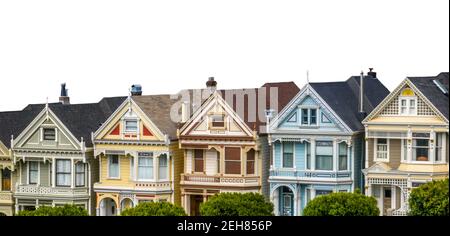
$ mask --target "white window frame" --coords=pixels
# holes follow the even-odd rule
[[[72,161],[69,159],[55,159],[55,185],[56,187],[60,187],[64,188],[71,187],[74,180],[73,177],[72,173],[74,172],[74,167],[73,169]],[[58,161],[69,161],[70,163],[70,181],[69,185],[58,185],[58,170],[57,172],[58,165]],[[65,174],[67,174],[66,172]]]
[[[432,152],[431,145],[431,135],[428,139],[424,138],[414,138],[414,136],[411,140],[411,159],[410,163],[425,164],[432,164],[436,163],[433,158],[434,156]],[[414,141],[416,140],[420,140],[420,139],[424,140],[428,140],[428,161],[420,161],[414,160],[414,155],[415,147],[417,147],[417,145],[414,145]]]
[[[124,133],[127,134],[138,134],[140,132],[139,125],[139,120],[134,118],[126,118],[126,120],[125,118],[123,122],[124,128]],[[131,131],[127,129],[127,122],[136,122],[136,130]]]
[[[336,170],[339,172],[348,172],[350,168],[350,156],[351,152],[349,151],[350,147],[348,143],[344,140],[343,140],[336,143],[337,149],[336,153],[337,163]],[[346,167],[348,167],[344,170],[340,170],[339,168],[340,162],[340,144],[343,143],[346,145],[346,159],[347,157],[346,163]]]
[[[166,181],[169,180],[169,166],[170,168],[169,156],[167,155],[165,155],[166,161],[167,162],[166,169],[166,178],[160,178],[161,169],[160,162],[160,158],[164,155],[160,155],[159,157],[158,155],[158,180]]]
[[[336,141],[330,140],[315,140],[314,151],[314,156],[311,155],[311,159],[314,158],[314,171],[327,172],[336,172],[337,168],[336,163],[336,155],[337,157],[336,150]],[[332,169],[330,170],[317,169],[317,147],[319,146],[316,144],[320,142],[332,142]],[[311,167],[312,169],[312,166]]]
[[[373,157],[375,162],[389,162],[390,158],[390,139],[388,138],[375,138],[374,141],[374,157]],[[387,151],[387,158],[385,159],[379,159],[378,156],[378,139],[386,139],[386,144],[387,148],[386,153]]]
[[[155,166],[156,166],[155,163],[157,161],[155,161],[157,157],[156,158],[153,152],[151,156],[143,156],[139,157],[138,155],[137,165],[138,165],[137,167],[138,171],[137,170],[136,177],[137,181],[150,182],[154,182],[156,180],[155,175],[156,175]],[[151,158],[152,168],[152,174],[151,179],[141,179],[139,176],[139,160],[141,158]],[[157,167],[159,168],[159,163]]]
[[[121,174],[120,165],[121,163],[120,158],[121,160],[120,155],[112,154],[113,155],[109,155],[105,156],[107,157],[107,178],[110,179],[120,179]],[[117,156],[118,160],[118,177],[111,177],[109,171],[110,173],[110,157],[112,157],[113,156]]]
[[[38,161],[28,161],[27,168],[27,184],[30,185],[36,185],[40,185],[40,162]],[[32,183],[32,184],[30,182],[30,163],[32,162],[36,162],[38,167],[37,170],[38,168],[37,179],[36,183]]]
[[[74,179],[75,183],[75,187],[86,187],[87,183],[86,179],[87,173],[86,174],[87,168],[87,167],[86,163],[84,163],[80,161],[80,162],[75,163],[74,166],[74,170],[72,170],[76,173],[74,173],[75,181]],[[82,173],[81,172],[77,172],[77,165],[81,165],[79,164],[83,165],[83,183],[85,184],[81,185],[78,185],[77,182],[78,177],[77,176],[78,173]]]
[[[297,112],[301,113],[298,115],[300,118],[299,122],[300,126],[309,127],[318,127],[321,119],[321,112],[319,107],[317,106],[299,106],[299,111]],[[316,122],[315,124],[311,124],[311,110],[316,110]],[[303,117],[304,119],[303,113],[303,109],[306,109],[308,114],[307,113],[308,124],[303,124]]]
[[[399,96],[398,99],[398,114],[401,116],[417,116],[418,109],[418,105],[417,100],[418,102],[417,96]],[[411,108],[410,103],[411,100],[413,100],[415,104],[415,112],[413,113],[410,112]],[[402,113],[402,100],[406,100],[406,113]]]
[[[295,156],[295,142],[291,142],[293,146],[293,155],[292,159],[293,163],[293,167],[284,167],[284,143],[286,142],[281,142],[281,161],[280,159],[281,164],[281,168],[287,170],[292,170],[296,169]],[[255,162],[256,160],[256,152],[255,154]],[[255,171],[256,173],[256,170]]]
[[[43,127],[42,130],[42,140],[45,141],[56,141],[57,139],[57,129],[54,127]],[[54,130],[54,139],[45,139],[45,130]]]

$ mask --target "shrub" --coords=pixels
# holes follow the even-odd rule
[[[65,205],[61,207],[56,207],[42,206],[33,211],[30,211],[26,210],[18,212],[17,216],[89,216],[88,211],[78,206],[72,205]]]
[[[377,206],[377,202],[375,198],[366,196],[358,193],[331,193],[331,194],[319,196],[314,199],[308,203],[303,212],[303,215],[308,216],[378,216],[380,212]]]
[[[136,206],[137,207],[127,209],[121,212],[121,216],[186,216],[186,214],[183,208],[167,202],[144,202],[146,203],[141,203]]]
[[[418,187],[412,190],[409,199],[409,209],[410,207],[409,215],[416,216],[449,216],[449,180],[445,178],[445,180],[429,182]]]
[[[200,204],[200,214],[203,216],[273,216],[273,204],[266,201],[262,195],[257,193],[221,193],[211,197],[204,203]]]

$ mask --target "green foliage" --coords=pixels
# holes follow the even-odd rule
[[[410,210],[409,215],[416,216],[449,216],[449,179],[438,181],[433,181],[422,185],[417,188],[413,189],[410,195],[409,200],[409,206]]]
[[[186,214],[183,208],[167,202],[145,202],[137,205],[136,207],[127,209],[121,212],[121,216],[186,216]]]
[[[273,216],[273,203],[267,202],[261,194],[253,193],[221,193],[211,197],[204,203],[200,204],[200,214],[203,216]]]
[[[61,207],[56,207],[42,206],[33,211],[21,211],[16,215],[19,216],[89,216],[88,211],[78,206],[72,205],[65,205]]]
[[[308,216],[378,216],[380,212],[377,206],[377,202],[375,198],[366,196],[358,193],[345,193],[341,192],[339,193],[333,193],[326,195],[319,196],[314,199],[308,203],[303,212],[303,215]]]

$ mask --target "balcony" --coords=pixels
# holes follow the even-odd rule
[[[94,186],[94,191],[102,191],[107,190],[112,191],[110,190],[119,191],[127,191],[150,192],[168,192],[172,191],[172,182],[170,181],[128,181],[130,182],[126,182],[119,185],[115,184],[111,184],[107,182],[103,182],[95,183]]]
[[[13,202],[13,197],[11,192],[7,191],[0,191],[0,204],[12,204]]]
[[[344,171],[340,172],[334,171],[312,171],[298,170],[294,170],[272,169],[270,172],[270,178],[284,179],[301,180],[306,180],[304,181],[313,180],[326,180],[328,179],[332,181],[351,181],[351,171]]]
[[[239,187],[256,187],[260,186],[260,176],[210,176],[198,174],[182,174],[181,179],[181,184],[188,185],[199,185],[206,186],[204,185],[215,186]]]
[[[28,185],[18,185],[16,188],[15,195],[20,196],[20,195],[25,196],[45,196],[68,197],[89,197],[88,188],[84,187],[71,188],[69,187],[52,187],[48,186]]]

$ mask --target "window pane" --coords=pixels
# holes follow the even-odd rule
[[[241,158],[240,153],[241,149],[239,148],[235,148],[227,147],[229,148],[225,148],[225,174],[241,174]]]
[[[253,149],[248,152],[247,153],[247,164],[246,166],[247,174],[254,174],[255,172],[255,152]]]
[[[159,159],[159,179],[167,179],[168,172],[168,168],[167,157],[165,156],[160,156]]]
[[[203,150],[197,149],[194,152],[194,172],[203,172],[204,170],[204,159]]]
[[[138,159],[138,178],[141,180],[148,180],[153,179],[153,157],[142,157],[141,155]]]
[[[308,109],[302,109],[302,124],[306,124],[307,126],[308,122]]]
[[[343,143],[339,143],[339,170],[347,170],[348,168],[348,157],[347,155],[348,151],[348,147],[346,143],[342,142]]]
[[[429,140],[427,139],[414,139],[413,142],[413,160],[418,161],[428,161],[429,159]]]
[[[310,112],[311,113],[310,116],[310,123],[311,125],[315,125],[317,122],[317,110],[315,109],[311,109]]]
[[[70,186],[71,184],[71,160],[56,160],[56,185],[59,186]]]
[[[109,157],[108,155],[109,161],[109,177],[114,178],[118,178],[119,176],[119,156],[117,155],[110,155]]]
[[[223,115],[212,115],[211,118],[211,122],[213,127],[224,127],[225,123],[225,116]]]
[[[305,143],[306,153],[306,163],[307,169],[311,169],[311,144],[307,142]]]
[[[294,146],[292,142],[287,142],[283,143],[283,167],[286,168],[292,168],[294,167],[293,162],[294,157],[293,159]]]
[[[332,191],[330,190],[316,190],[316,196],[324,195],[332,193]]]
[[[137,130],[137,121],[125,121],[125,131],[128,132],[136,132]]]
[[[51,128],[47,128],[43,129],[44,136],[44,140],[50,140],[54,141],[56,137],[55,133],[55,129]]]
[[[316,169],[319,170],[332,170],[333,168],[333,142],[329,141],[320,141],[316,143]]]

